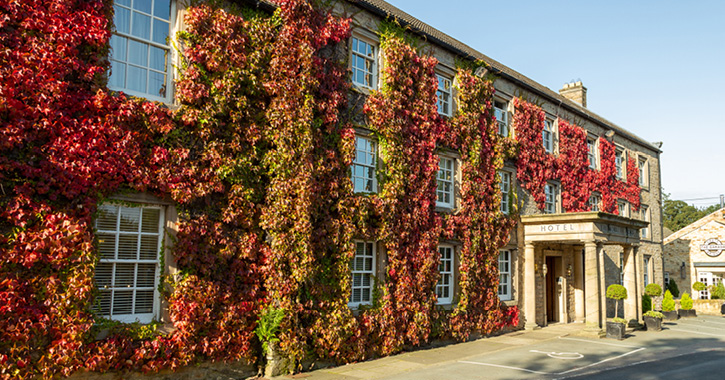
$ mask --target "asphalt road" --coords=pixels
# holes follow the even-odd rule
[[[414,380],[469,379],[473,380],[524,379],[689,379],[714,379],[725,380],[725,317],[702,316],[665,323],[661,332],[633,331],[622,341],[581,336],[581,326],[559,325],[532,332],[518,332],[434,349],[412,352],[362,363],[316,371],[301,375],[310,380],[355,380],[359,379]]]

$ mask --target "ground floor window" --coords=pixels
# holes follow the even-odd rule
[[[501,300],[512,300],[511,277],[511,254],[509,250],[500,250],[499,253],[498,267],[499,271],[499,283],[498,294]]]
[[[650,256],[644,256],[643,274],[644,282],[644,286],[646,287],[649,283],[650,263]]]
[[[374,242],[368,241],[355,241],[356,249],[355,255],[350,265],[351,269],[351,293],[348,305],[354,307],[372,303],[373,283],[375,260],[375,246]]]
[[[440,278],[436,287],[436,295],[439,304],[451,304],[453,296],[454,274],[453,270],[454,254],[453,255],[454,249],[452,246],[440,245],[438,249],[440,256],[439,272]]]
[[[111,204],[105,204],[99,207],[99,213],[95,223],[96,231],[96,239],[99,251],[99,260],[95,272],[95,281],[99,294],[95,308],[99,315],[124,322],[134,322],[149,323],[158,313],[158,298],[157,289],[159,273],[159,257],[162,247],[163,216],[162,207],[154,206],[135,206]]]

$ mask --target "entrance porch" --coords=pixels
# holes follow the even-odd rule
[[[640,299],[643,293],[642,256],[638,251],[639,241],[639,229],[648,226],[647,222],[600,212],[585,212],[583,213],[535,215],[521,216],[524,231],[523,280],[523,313],[526,328],[531,329],[554,323],[585,322],[587,329],[598,332],[605,326],[607,315],[606,287],[612,283],[620,283],[620,277],[607,283],[605,273],[605,259],[611,259],[605,252],[605,246],[619,246],[623,255],[623,284],[628,292],[628,298],[623,302],[624,317],[632,322],[640,322],[642,318]]]

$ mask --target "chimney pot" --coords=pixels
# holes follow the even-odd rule
[[[582,81],[572,82],[570,83],[565,83],[563,87],[559,92],[564,97],[577,103],[586,108],[587,106],[587,101],[586,96],[587,92],[587,88],[583,86]]]

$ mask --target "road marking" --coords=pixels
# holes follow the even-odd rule
[[[633,348],[640,348],[640,346],[627,345],[621,344],[612,343],[604,342],[600,342],[584,339],[571,338],[563,337],[559,337],[559,339],[566,340],[570,340],[596,344],[614,346],[618,347]]]
[[[578,371],[584,369],[604,363],[613,360],[621,358],[640,351],[646,349],[643,347],[636,350],[631,351],[621,355],[605,359],[598,362],[594,363],[581,367],[562,372],[558,373],[557,374],[557,375],[561,375],[576,371]]]
[[[496,367],[510,369],[518,370],[533,373],[535,374],[550,375],[555,373],[551,373],[531,370],[523,368],[515,367],[500,365],[485,363],[476,362],[468,361],[459,361],[459,363],[462,363],[478,365]]]
[[[685,327],[704,328],[711,329],[715,329],[720,331],[724,331],[722,327],[717,327],[701,325],[688,325],[686,326],[682,326]]]
[[[545,354],[548,356],[556,359],[569,360],[579,359],[585,357],[582,354],[574,352],[549,352],[534,350],[530,350],[529,352]]]
[[[723,338],[725,338],[725,335],[720,334],[716,334],[701,332],[689,330],[673,328],[669,328],[670,330],[677,331],[685,332],[703,335],[713,336]]]

